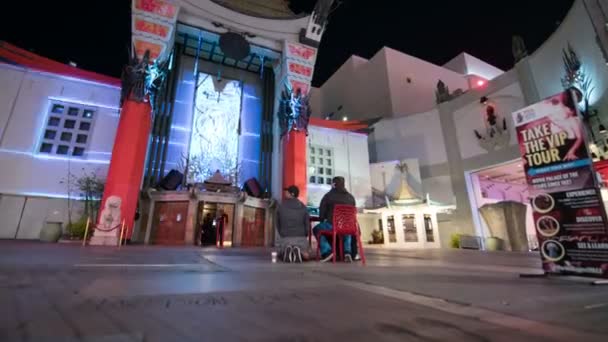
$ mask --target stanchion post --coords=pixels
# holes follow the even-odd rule
[[[118,245],[119,249],[121,247],[122,243],[122,239],[124,231],[125,223],[125,219],[123,219],[119,236]]]
[[[87,217],[87,220],[85,230],[83,241],[82,247],[86,246],[87,239],[89,227],[90,225],[90,217]]]

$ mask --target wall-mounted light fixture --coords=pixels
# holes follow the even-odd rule
[[[487,97],[486,96],[482,96],[480,99],[480,104],[487,105],[488,101],[489,101]]]

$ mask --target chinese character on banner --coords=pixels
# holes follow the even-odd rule
[[[294,78],[288,78],[293,91],[294,92],[296,92],[299,88],[303,95],[308,94],[310,86],[308,83],[293,79]]]
[[[178,7],[174,4],[169,1],[157,0],[133,0],[133,6],[135,10],[161,17],[167,20],[174,22],[177,18]]]
[[[152,62],[162,55],[165,49],[165,44],[159,42],[155,42],[140,38],[134,36],[133,43],[137,57],[140,59],[142,58],[146,50],[150,50],[150,58]]]
[[[173,27],[164,23],[156,22],[152,21],[137,15],[133,16],[134,28],[133,32],[141,33],[145,35],[149,35],[155,38],[159,38],[164,41],[170,40]]]
[[[292,61],[288,62],[289,69],[289,73],[292,73],[297,74],[304,77],[308,79],[312,78],[313,69],[311,67],[296,63]]]
[[[288,56],[286,57],[291,58],[302,59],[310,63],[314,64],[316,56],[316,49],[302,45],[292,43],[288,43],[287,48]]]

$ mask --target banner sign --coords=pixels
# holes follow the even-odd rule
[[[151,61],[153,61],[160,57],[164,55],[167,45],[161,42],[156,40],[152,40],[145,37],[132,37],[133,48],[135,49],[136,55],[140,58],[143,56],[146,50],[150,50],[150,57]]]
[[[287,62],[288,66],[288,75],[293,75],[305,79],[309,81],[312,80],[312,76],[314,71],[313,67],[300,64],[296,62],[288,60]]]
[[[138,58],[142,57],[146,50],[150,50],[152,62],[158,58],[166,58],[166,52],[171,50],[179,7],[174,1],[164,0],[132,0],[132,44]]]
[[[284,58],[282,64],[283,74],[286,80],[294,90],[299,89],[302,93],[306,94],[309,92],[314,72],[314,67],[316,60],[317,52],[316,48],[293,42],[285,41],[284,48]]]
[[[172,39],[174,26],[172,25],[160,22],[156,22],[148,18],[144,17],[140,15],[133,15],[132,20],[132,32],[138,34],[149,37],[155,39],[159,39],[164,42],[168,42]]]
[[[286,42],[285,52],[288,59],[293,59],[298,61],[304,64],[307,64],[311,66],[314,66],[316,59],[317,49],[304,45],[291,42]]]
[[[132,5],[132,9],[133,13],[145,13],[145,14],[168,22],[175,23],[177,19],[178,10],[178,6],[172,1],[154,0],[133,0]]]
[[[530,194],[536,233],[544,270],[549,273],[587,275],[608,278],[608,235],[606,213],[587,146],[585,129],[579,116],[576,102],[571,92],[564,92],[513,113],[521,155]]]
[[[298,89],[304,94],[308,94],[308,93],[310,89],[310,82],[302,81],[295,79],[292,77],[288,77],[288,80],[291,86],[294,91]]]

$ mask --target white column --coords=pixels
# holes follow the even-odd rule
[[[402,216],[406,213],[402,212],[398,212],[394,214],[395,224],[396,237],[397,243],[395,244],[402,247],[406,247],[404,229],[402,220]]]
[[[416,220],[416,233],[418,236],[418,247],[421,248],[426,248],[426,230],[424,226],[424,212],[416,212],[415,215],[417,215],[413,218]]]
[[[389,241],[388,224],[388,216],[386,213],[382,213],[382,229],[383,233],[384,243],[385,246],[389,246],[390,245]]]

